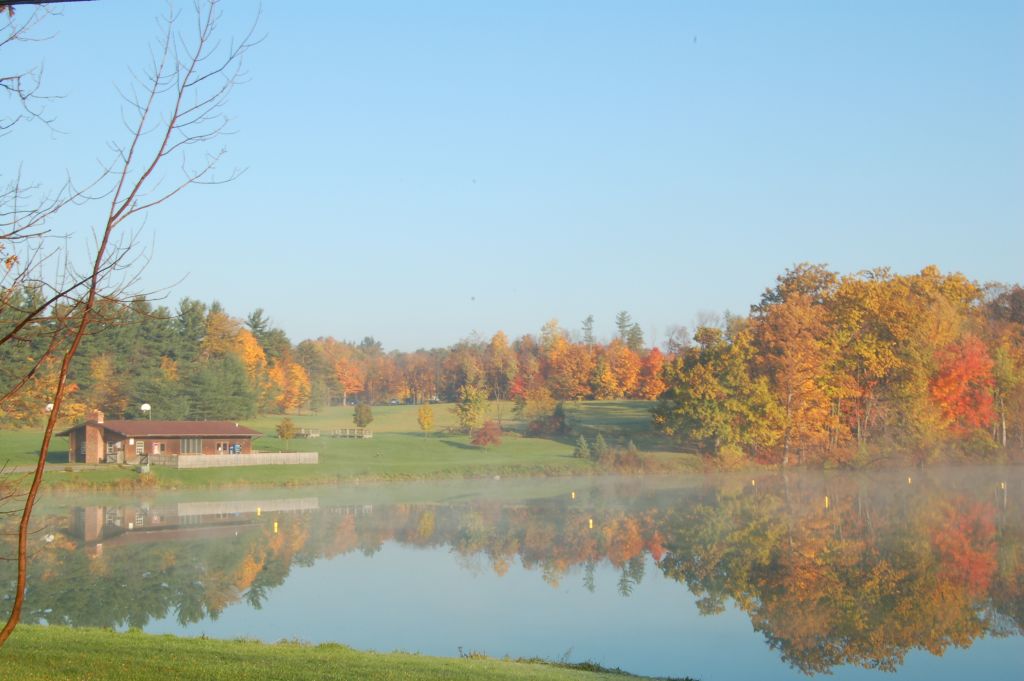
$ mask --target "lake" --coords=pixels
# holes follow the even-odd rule
[[[690,676],[702,679],[791,679],[826,673],[845,678],[1020,678],[1024,657],[1024,475],[1020,468],[974,468],[856,473],[810,472],[677,478],[499,480],[350,487],[46,499],[38,514],[24,622],[128,628],[190,636],[341,642],[358,648],[452,656],[473,652],[594,662],[640,674]],[[0,562],[0,584],[11,596],[12,565]]]

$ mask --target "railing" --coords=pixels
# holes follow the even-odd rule
[[[340,428],[331,431],[331,437],[340,438],[348,438],[369,439],[373,437],[373,433],[371,430],[364,428]]]
[[[318,464],[318,452],[254,452],[249,454],[179,455],[151,454],[149,460],[151,464],[183,469],[250,466],[261,465]]]

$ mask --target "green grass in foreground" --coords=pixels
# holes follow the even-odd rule
[[[249,641],[226,641],[143,634],[138,632],[116,633],[108,630],[31,626],[21,626],[0,653],[0,678],[24,681],[85,680],[164,681],[168,679],[207,681],[267,681],[401,679],[410,681],[440,679],[531,679],[539,681],[600,680],[639,678],[614,670],[588,671],[590,664],[568,665],[471,657],[450,659],[402,653],[384,654],[358,651],[335,643],[314,646],[291,643],[265,644]]]
[[[374,406],[373,439],[364,440],[327,438],[280,440],[273,433],[282,416],[263,416],[244,423],[268,435],[255,440],[254,447],[266,451],[318,451],[321,462],[314,466],[269,466],[197,470],[174,470],[155,467],[149,484],[165,488],[237,486],[296,486],[358,480],[396,480],[527,475],[562,475],[587,474],[596,470],[592,462],[572,458],[573,442],[580,432],[592,441],[599,432],[612,444],[623,446],[632,439],[643,452],[679,470],[698,467],[693,456],[669,452],[670,442],[651,428],[650,402],[624,401],[566,404],[568,434],[557,438],[527,438],[514,431],[523,426],[512,418],[511,403],[491,404],[489,418],[502,417],[507,431],[502,445],[483,449],[470,445],[469,436],[450,432],[456,421],[449,405],[434,405],[435,431],[425,438],[416,422],[417,405]],[[67,473],[59,467],[47,474],[46,483],[54,487],[101,488],[135,484],[140,478],[130,467]],[[21,465],[33,464],[40,437],[37,430],[0,432],[0,462]],[[316,414],[290,416],[298,428],[320,428],[325,434],[334,428],[351,427],[352,407],[333,407]],[[50,459],[54,463],[66,462],[66,439],[56,438]]]

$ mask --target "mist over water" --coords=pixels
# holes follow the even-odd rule
[[[81,505],[81,499],[50,498],[39,523],[24,622],[133,628],[176,634],[340,642],[360,648],[451,656],[471,652],[592,661],[638,673],[716,678],[794,678],[832,672],[841,677],[960,678],[969,673],[1015,679],[1024,658],[1024,470],[1004,467],[967,468],[856,473],[813,472],[705,477],[487,481],[112,497]],[[12,570],[0,563],[3,589],[11,592]]]

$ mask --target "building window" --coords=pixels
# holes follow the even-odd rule
[[[202,438],[183,438],[181,441],[181,454],[202,454]]]

